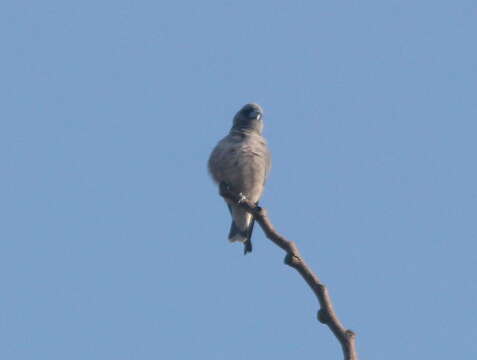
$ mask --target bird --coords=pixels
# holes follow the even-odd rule
[[[214,147],[208,161],[208,168],[211,175],[216,184],[223,185],[236,194],[244,197],[257,205],[263,192],[265,183],[271,168],[271,155],[265,139],[262,135],[263,125],[263,110],[257,103],[247,103],[235,114],[230,132]],[[230,200],[225,200],[232,218],[232,222],[228,236],[229,242],[242,242],[244,246],[244,254],[251,252],[252,248],[251,236],[253,231],[254,219],[252,215]]]

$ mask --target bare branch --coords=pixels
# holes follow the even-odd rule
[[[284,262],[299,272],[316,296],[320,305],[317,317],[320,322],[328,326],[340,343],[342,348],[345,360],[358,360],[355,343],[355,332],[345,328],[335,313],[327,288],[313,272],[303,259],[295,243],[286,239],[275,230],[264,209],[254,204],[239,194],[235,194],[224,184],[220,184],[220,195],[230,202],[236,203],[248,212],[252,214],[263,230],[265,234],[269,239],[286,252]]]

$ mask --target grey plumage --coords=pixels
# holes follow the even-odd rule
[[[271,158],[267,146],[266,141],[261,134],[263,127],[263,111],[259,105],[252,103],[246,105],[234,116],[233,125],[228,135],[219,142],[212,152],[208,164],[209,170],[216,183],[225,183],[237,194],[241,193],[250,201],[258,203],[263,191],[265,182],[271,166]],[[245,247],[245,254],[252,250],[250,238],[253,230],[253,217],[235,204],[227,204],[232,217],[232,223],[228,237],[231,242],[238,241],[243,242]]]

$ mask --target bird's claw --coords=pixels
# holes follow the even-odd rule
[[[219,193],[223,196],[228,197],[232,195],[234,195],[233,191],[230,185],[225,182],[221,182],[220,184],[219,182]],[[247,200],[246,196],[241,193],[240,192],[237,196],[237,203],[239,204]]]
[[[237,203],[239,204],[245,201],[246,199],[246,197],[242,194],[244,193],[240,193],[239,192],[238,197]]]

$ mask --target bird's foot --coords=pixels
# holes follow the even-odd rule
[[[239,204],[245,201],[246,200],[248,199],[242,194],[244,193],[240,193],[239,192],[238,197],[237,203]]]
[[[225,197],[237,202],[237,204],[240,204],[248,199],[246,197],[243,193],[236,194],[233,190],[231,186],[225,182],[220,182],[219,185],[219,192],[221,196]]]

